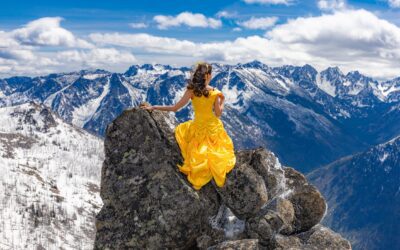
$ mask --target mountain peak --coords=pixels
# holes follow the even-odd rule
[[[82,75],[89,74],[108,74],[111,72],[101,69],[83,69],[85,70],[80,70],[78,73]]]
[[[255,68],[261,69],[268,68],[268,66],[260,61],[258,60],[254,60],[243,64],[239,64],[244,67]]]
[[[345,76],[344,75],[338,66],[333,66],[335,67],[329,67],[322,71],[321,70],[321,75],[324,75],[331,79],[334,78],[341,77]]]
[[[317,71],[316,70],[313,66],[309,64],[306,64],[301,67],[301,68],[306,71],[313,72],[313,73]]]

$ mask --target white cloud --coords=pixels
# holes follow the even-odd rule
[[[13,38],[20,43],[24,45],[41,46],[59,46],[74,47],[89,48],[93,46],[86,41],[81,39],[76,38],[71,32],[61,27],[60,24],[62,18],[58,17],[45,17],[29,22],[28,24],[21,28],[13,30],[9,35]]]
[[[236,27],[231,30],[237,32],[242,31],[243,30],[239,27]]]
[[[58,52],[56,58],[60,61],[67,63],[69,62],[78,63],[83,67],[98,67],[107,66],[111,64],[132,64],[136,62],[136,58],[128,51],[120,51],[114,48],[96,48],[89,50],[70,50],[66,51]]]
[[[83,69],[88,69],[99,68],[114,71],[125,71],[128,67],[137,62],[136,58],[130,51],[122,50],[118,50],[114,48],[95,48],[93,49],[79,49],[51,52],[39,52],[33,53],[30,51],[6,51],[0,50],[0,76],[28,75],[33,76],[47,74],[57,72],[66,72],[75,71]]]
[[[318,5],[319,9],[324,10],[332,11],[333,10],[342,10],[348,7],[347,6],[346,0],[319,0],[318,3]]]
[[[136,29],[139,28],[147,28],[148,26],[147,24],[142,22],[137,22],[139,23],[129,23],[129,26]]]
[[[278,18],[276,17],[263,17],[259,18],[251,17],[250,19],[242,22],[237,22],[237,24],[243,27],[250,29],[267,29],[275,25],[278,20]]]
[[[196,47],[196,43],[186,40],[180,40],[173,38],[154,36],[149,34],[143,33],[130,34],[110,33],[93,33],[88,36],[92,41],[99,45],[113,45],[125,47],[146,49],[147,51],[152,52],[171,54],[178,53],[182,53],[186,54],[188,52],[184,52],[194,49]]]
[[[343,71],[356,70],[368,75],[381,78],[399,77],[400,59],[400,28],[394,24],[380,18],[368,11],[343,9],[313,17],[302,17],[294,19],[290,19],[285,23],[274,26],[263,36],[253,36],[241,37],[231,40],[208,42],[194,42],[189,40],[158,36],[142,33],[129,34],[123,33],[92,33],[87,36],[93,47],[89,49],[79,48],[71,48],[66,51],[62,48],[43,50],[43,46],[36,43],[23,43],[11,35],[14,31],[5,32],[0,30],[0,75],[8,75],[25,74],[34,75],[52,72],[78,70],[84,67],[97,67],[120,72],[124,71],[133,62],[162,62],[174,65],[178,62],[188,64],[198,59],[231,64],[257,59],[272,66],[279,66],[285,64],[299,65],[310,64],[320,70],[333,65],[339,66]],[[135,57],[135,50],[139,52],[141,56]]]
[[[121,51],[114,48],[97,48],[92,44],[82,39],[76,37],[72,32],[60,27],[61,18],[51,18],[42,18],[32,21],[20,28],[9,31],[0,31],[0,76],[21,75],[37,75],[68,70],[79,70],[85,67],[99,67],[103,66],[108,69],[126,68],[134,62],[136,62],[136,58],[132,55],[130,51]],[[49,49],[47,48],[56,46],[56,48]],[[70,49],[65,51],[66,47]]]
[[[326,65],[333,64],[341,65],[346,69],[359,69],[371,75],[377,76],[381,75],[392,76],[398,75],[398,69],[400,66],[400,28],[386,20],[380,19],[372,13],[362,9],[358,10],[345,10],[316,17],[294,19],[285,24],[279,25],[272,30],[266,33],[266,37],[271,41],[280,45],[281,49],[286,49],[288,53],[298,51],[304,53],[304,62],[308,61],[312,64]]]
[[[400,0],[388,0],[389,5],[394,8],[400,8]]]
[[[0,58],[12,60],[25,60],[32,61],[36,58],[34,54],[31,50],[23,49],[0,49]]]
[[[223,17],[224,18],[232,18],[237,16],[237,12],[233,12],[222,10],[224,11],[221,11],[217,12],[215,16],[219,18]]]
[[[251,4],[255,3],[262,4],[272,4],[270,5],[281,4],[288,5],[292,3],[292,0],[242,0],[246,3]]]
[[[19,44],[16,40],[11,37],[10,37],[8,33],[3,31],[0,31],[0,48],[7,48],[12,47],[19,46]]]
[[[174,27],[184,25],[191,27],[200,27],[205,28],[209,27],[214,29],[222,26],[222,21],[212,18],[208,18],[202,14],[196,13],[187,12],[183,12],[175,16],[156,15],[152,19],[158,23],[157,27],[160,29],[167,29],[170,27]]]
[[[88,37],[95,43],[101,45],[113,45],[127,47],[161,55],[174,55],[187,58],[192,61],[194,57],[225,63],[234,63],[257,59],[273,66],[277,66],[285,64],[301,65],[308,63],[320,69],[333,65],[339,65],[344,71],[359,70],[368,75],[378,77],[394,77],[399,75],[398,70],[400,66],[400,28],[386,20],[380,19],[372,13],[365,10],[345,10],[314,17],[303,17],[289,20],[287,23],[276,26],[266,33],[265,37],[256,36],[240,37],[232,40],[213,42],[196,43],[191,41],[165,37],[155,36],[143,33],[137,34],[122,34],[118,33],[92,34]]]
[[[371,12],[362,10],[347,10],[315,17],[302,17],[290,20],[284,24],[276,26],[274,29],[266,33],[267,36],[282,43],[303,44],[319,44],[324,46],[331,45],[338,45],[349,48],[362,50],[366,48],[369,49],[373,47],[378,48],[384,48],[393,49],[398,48],[400,41],[400,28],[386,20],[380,19]]]
[[[30,50],[18,49],[14,49],[12,50],[0,50],[0,76],[30,75],[36,75],[49,73],[54,72],[60,64],[51,57],[43,57],[34,53]]]

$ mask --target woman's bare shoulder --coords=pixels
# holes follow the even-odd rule
[[[191,99],[195,96],[194,95],[193,89],[190,89],[186,88],[186,93],[188,93]]]

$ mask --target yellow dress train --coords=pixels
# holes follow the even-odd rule
[[[194,189],[198,190],[214,178],[217,186],[221,187],[225,184],[226,174],[232,170],[236,162],[233,143],[231,139],[224,128],[222,121],[214,114],[213,109],[215,99],[218,95],[222,95],[221,91],[214,88],[208,97],[203,96],[199,97],[193,96],[192,103],[194,111],[194,119],[179,124],[175,129],[175,137],[181,150],[184,161],[183,165],[177,164],[180,171],[186,175],[189,182],[193,185]]]

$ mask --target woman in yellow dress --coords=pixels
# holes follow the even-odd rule
[[[171,111],[176,112],[185,106],[191,99],[194,111],[194,119],[179,124],[175,129],[175,137],[181,150],[184,161],[183,165],[177,164],[180,171],[186,175],[189,182],[193,185],[194,189],[198,190],[213,178],[218,187],[224,187],[226,176],[233,168],[236,162],[233,142],[225,130],[222,122],[219,118],[224,108],[224,96],[221,91],[209,85],[211,79],[212,65],[204,62],[201,62],[196,64],[188,83],[187,88],[183,96],[176,104],[169,106],[143,106],[144,109],[153,110]]]

